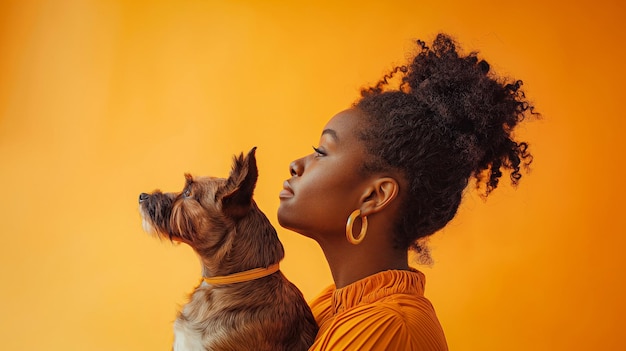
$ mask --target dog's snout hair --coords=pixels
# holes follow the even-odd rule
[[[165,194],[156,189],[152,194],[141,193],[139,197],[139,206],[143,221],[143,227],[146,232],[164,237],[169,237],[170,241],[172,239],[169,224],[171,215],[172,205],[174,201],[173,197],[169,194]]]
[[[204,277],[226,276],[275,265],[284,257],[284,250],[275,229],[252,198],[258,175],[254,147],[245,158],[242,154],[234,159],[233,167],[228,178],[204,177],[195,177],[185,173],[185,184],[182,192],[172,193],[155,192],[139,194],[139,203],[144,229],[161,237],[190,245],[199,256],[202,263]],[[174,324],[175,334],[174,350],[273,350],[307,350],[314,340],[318,328],[301,292],[278,271],[254,280],[223,284],[201,283],[190,296],[190,301],[182,308]]]

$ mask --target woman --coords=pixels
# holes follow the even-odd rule
[[[311,350],[447,350],[447,344],[433,307],[424,296],[424,275],[408,265],[408,250],[415,250],[424,260],[429,258],[424,243],[425,238],[442,228],[454,217],[469,179],[474,178],[486,196],[497,186],[503,170],[508,170],[514,185],[520,178],[520,168],[529,165],[532,159],[525,144],[514,141],[512,135],[513,128],[532,110],[520,89],[521,81],[507,82],[491,73],[488,63],[478,59],[475,53],[463,56],[458,53],[452,39],[440,33],[430,47],[418,40],[419,52],[407,66],[397,67],[374,87],[362,90],[362,97],[352,107],[334,116],[323,129],[319,145],[313,153],[290,163],[291,178],[284,183],[278,215],[279,223],[284,227],[316,240],[322,249],[330,267],[335,284],[326,289],[310,305],[321,329]]]

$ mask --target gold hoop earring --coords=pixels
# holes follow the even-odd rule
[[[357,245],[362,242],[365,237],[367,230],[368,224],[366,216],[361,217],[362,222],[361,229],[358,237],[354,237],[353,232],[353,225],[354,221],[362,212],[358,209],[353,211],[348,218],[346,226],[346,235],[348,242],[354,245]]]

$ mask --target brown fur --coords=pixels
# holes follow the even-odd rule
[[[267,267],[280,261],[285,255],[275,230],[267,218],[258,208],[252,197],[258,175],[254,147],[245,158],[242,154],[234,159],[233,169],[228,179],[211,177],[193,177],[187,173],[185,187],[181,193],[163,193],[157,190],[151,194],[141,193],[139,201],[145,229],[162,237],[190,245],[201,258],[204,277],[222,276],[261,267]],[[174,350],[272,350],[307,350],[312,343],[317,332],[317,325],[300,291],[279,271],[268,276],[251,281],[221,285],[200,284],[192,294],[189,301],[179,314],[174,326],[175,335]]]

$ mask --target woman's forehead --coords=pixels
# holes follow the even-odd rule
[[[322,136],[326,135],[338,142],[339,140],[352,138],[357,135],[357,131],[361,130],[364,118],[363,117],[363,112],[357,109],[352,108],[340,112],[331,118],[322,131]]]

